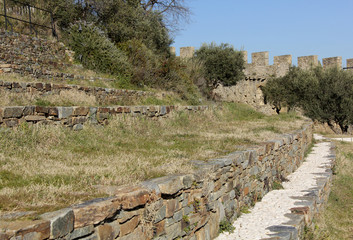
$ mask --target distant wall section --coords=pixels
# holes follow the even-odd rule
[[[266,84],[267,80],[271,77],[280,77],[285,75],[293,64],[292,61],[292,55],[287,54],[287,55],[274,56],[272,65],[269,64],[269,52],[266,51],[251,53],[251,63],[248,63],[248,51],[242,51],[245,63],[245,70],[244,68],[245,79],[239,82],[234,86],[225,87],[220,84],[213,92],[214,99],[221,101],[245,103],[252,106],[258,110],[268,114],[275,113],[271,106],[265,104],[261,88]],[[306,70],[321,65],[326,69],[329,68],[342,68],[342,56],[335,57],[323,58],[321,63],[318,58],[318,55],[310,55],[308,56],[302,56],[298,57],[298,67]],[[194,47],[182,47],[180,50],[180,57],[184,59],[190,59],[194,54]],[[347,67],[343,69],[353,69],[353,59],[347,59]],[[175,54],[175,47],[173,51]]]

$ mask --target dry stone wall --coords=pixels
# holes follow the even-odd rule
[[[149,180],[135,186],[110,188],[111,197],[97,199],[73,206],[54,212],[43,214],[38,220],[30,221],[0,222],[0,239],[112,239],[133,240],[152,239],[164,240],[171,239],[212,239],[218,235],[219,225],[222,220],[234,220],[244,207],[252,205],[272,188],[274,181],[282,180],[303,162],[305,152],[308,148],[312,139],[312,125],[308,124],[301,129],[291,134],[284,135],[276,140],[270,141],[243,151],[234,152],[224,157],[207,161],[193,161],[192,164],[196,167],[195,173],[169,176]]]
[[[36,76],[55,69],[60,69],[66,66],[66,49],[64,45],[54,40],[47,40],[19,34],[7,32],[3,30],[0,30],[0,72],[15,72],[23,74],[28,74]]]
[[[83,93],[90,96],[94,96],[98,103],[107,105],[110,104],[124,101],[124,100],[129,102],[141,99],[150,96],[155,95],[151,92],[133,90],[117,89],[113,89],[97,87],[87,87],[74,85],[62,84],[45,83],[37,82],[29,83],[31,82],[8,82],[0,80],[0,90],[19,94],[29,93],[34,97],[38,97],[44,95],[59,95],[63,91],[68,91],[72,90]]]
[[[16,127],[24,123],[31,124],[45,124],[62,125],[72,127],[76,130],[82,129],[84,123],[101,124],[107,124],[111,117],[122,114],[129,114],[135,116],[162,117],[174,111],[204,111],[208,109],[208,106],[130,106],[102,107],[53,107],[31,106],[16,106],[14,107],[0,107],[0,127]]]
[[[268,240],[272,239],[283,240],[294,240],[303,239],[306,229],[315,229],[314,220],[323,212],[329,197],[333,177],[333,173],[332,169],[335,163],[335,145],[331,142],[331,153],[328,157],[331,159],[332,163],[321,166],[325,169],[325,173],[321,173],[316,180],[316,186],[310,189],[304,196],[300,197],[296,197],[297,201],[295,204],[297,206],[290,209],[290,213],[287,213],[286,216],[289,221],[280,225],[272,226],[267,229],[273,232]]]

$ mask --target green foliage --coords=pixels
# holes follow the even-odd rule
[[[250,211],[248,206],[243,206],[242,208],[241,206],[240,212],[244,214],[248,214],[252,212]]]
[[[223,43],[219,45],[213,43],[209,44],[203,44],[201,48],[195,52],[195,58],[199,60],[203,63],[204,71],[204,76],[207,80],[208,86],[214,86],[220,83],[225,86],[235,85],[239,80],[243,79],[244,75],[243,71],[245,63],[243,59],[243,55],[240,51],[236,51],[233,47],[228,44]]]
[[[276,181],[274,181],[272,185],[272,189],[275,190],[279,190],[284,189],[281,183],[282,182]]]
[[[115,46],[113,42],[106,36],[104,32],[94,25],[89,23],[83,22],[79,22],[71,26],[70,31],[70,36],[69,43],[71,47],[75,52],[75,59],[83,64],[86,68],[109,74],[120,75],[127,74],[130,69],[130,65],[127,60],[128,60],[125,54]]]
[[[190,223],[190,220],[188,215],[183,215],[182,220],[186,223]]]
[[[227,232],[232,233],[234,232],[235,228],[230,221],[226,220],[222,220],[220,223],[219,228],[219,233]]]
[[[304,114],[312,119],[332,126],[333,123],[337,123],[343,132],[347,132],[349,124],[353,124],[353,73],[333,68],[324,70],[321,66],[310,71],[305,71],[298,68],[292,68],[285,76],[277,78],[270,79],[263,90],[266,101],[274,105],[279,113],[282,105],[286,105],[289,110],[298,107],[304,111]]]
[[[168,31],[164,25],[162,16],[156,12],[152,11],[147,14],[146,13],[143,8],[141,8],[139,3],[132,4],[132,1],[123,1],[109,0],[104,4],[95,4],[95,11],[99,12],[99,23],[106,28],[109,37],[116,43],[124,42],[135,39],[141,40],[147,47],[156,53],[161,54],[167,54],[169,51],[169,46],[172,42],[169,36]]]

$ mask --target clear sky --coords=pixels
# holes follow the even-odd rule
[[[271,64],[274,56],[291,54],[293,58],[293,64],[297,64],[297,56],[318,55],[320,60],[327,57],[342,56],[343,60],[343,66],[346,67],[346,58],[353,58],[353,0],[185,0],[193,12],[190,23],[182,26],[183,30],[179,31],[174,38],[175,42],[173,46],[177,47],[177,54],[182,46],[193,46],[198,49],[203,43],[209,43],[213,41],[217,43],[230,43],[238,50],[242,49],[248,51],[248,58],[250,63],[252,52],[269,51]]]

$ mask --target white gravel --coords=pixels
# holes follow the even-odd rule
[[[316,174],[325,172],[325,170],[322,166],[330,164],[330,160],[327,155],[330,155],[330,142],[322,142],[316,144],[304,163],[293,173],[288,176],[288,182],[282,182],[284,189],[280,190],[273,190],[264,196],[261,202],[259,202],[251,209],[249,214],[242,214],[234,223],[235,230],[233,234],[225,233],[220,235],[216,240],[230,240],[234,239],[239,240],[252,240],[265,238],[269,238],[269,234],[273,233],[265,228],[275,225],[281,225],[281,224],[289,221],[289,218],[285,217],[285,214],[290,213],[290,208],[295,207],[295,202],[300,202],[301,201],[290,198],[294,196],[296,197],[305,195],[309,189],[316,186]],[[322,136],[315,135],[314,137],[319,140]]]
[[[342,141],[349,142],[353,142],[353,137],[349,137],[351,138],[332,138],[332,140]]]

